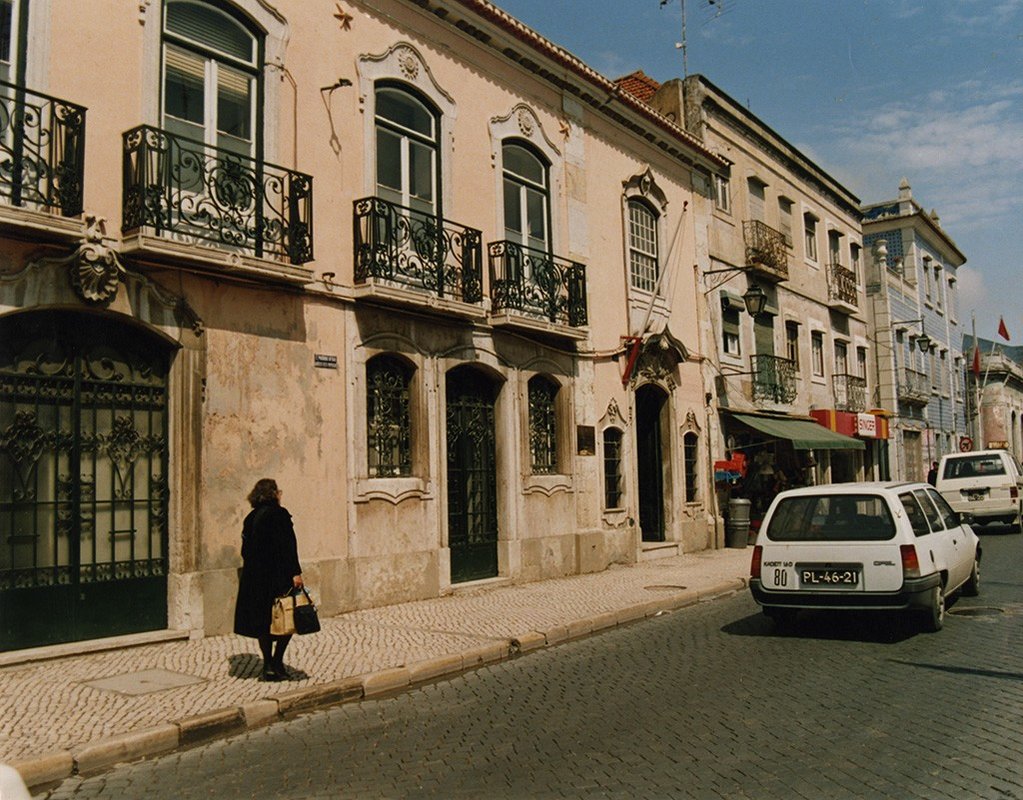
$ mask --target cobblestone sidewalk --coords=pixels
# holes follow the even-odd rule
[[[301,710],[399,691],[413,685],[743,589],[748,575],[750,550],[727,548],[609,568],[604,572],[526,584],[483,587],[434,599],[354,612],[323,620],[320,634],[293,639],[286,658],[293,680],[281,683],[260,683],[261,662],[254,641],[233,635],[171,641],[19,664],[7,653],[0,667],[0,760],[18,767],[30,787],[38,787],[74,774],[89,774],[126,761],[164,752],[267,722]]]

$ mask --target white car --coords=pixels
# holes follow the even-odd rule
[[[750,589],[765,614],[780,623],[790,621],[798,609],[910,610],[917,615],[925,630],[936,631],[943,627],[946,599],[957,591],[969,596],[979,593],[981,548],[967,516],[956,513],[935,489],[924,483],[867,482],[826,485],[784,491],[774,498],[760,529],[752,555]]]
[[[1017,533],[1023,529],[1023,478],[1018,464],[1011,454],[1003,450],[985,450],[958,454],[948,454],[942,457],[937,474],[936,488],[956,511],[970,513],[978,523],[996,522],[1013,525]]]

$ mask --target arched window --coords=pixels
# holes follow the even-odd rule
[[[366,364],[367,398],[368,468],[370,477],[394,477],[411,475],[412,467],[411,395],[410,389],[413,369],[404,362],[394,356],[381,355],[373,358]]]
[[[503,171],[503,195],[505,230],[506,239],[545,253],[549,252],[549,188],[548,165],[544,159],[525,145],[512,141],[503,143],[502,151]]]
[[[431,216],[435,214],[438,194],[438,114],[424,101],[404,88],[386,83],[377,86],[375,95],[376,159],[377,195],[385,200]]]
[[[531,468],[532,474],[552,474],[557,472],[557,444],[556,399],[559,388],[557,384],[540,375],[532,377],[528,383],[529,433]]]
[[[163,32],[163,126],[168,132],[222,148],[241,155],[259,158],[256,115],[259,78],[262,72],[260,40],[233,17],[216,7],[191,0],[167,0]]]
[[[604,509],[617,509],[622,507],[623,490],[622,485],[622,432],[619,428],[605,428],[603,433]]]
[[[699,439],[697,434],[691,431],[684,434],[683,441],[684,479],[685,501],[689,503],[697,502],[699,498],[699,471],[698,466],[699,450],[698,445]]]
[[[635,288],[651,292],[655,290],[659,273],[659,258],[656,215],[646,203],[639,200],[629,200],[628,205],[629,227],[629,255],[631,283]]]

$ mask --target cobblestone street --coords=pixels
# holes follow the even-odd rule
[[[806,798],[1023,798],[1023,679],[1018,655],[1023,644],[1023,605],[1016,565],[1023,557],[1022,537],[993,533],[983,535],[985,570],[981,597],[962,599],[952,606],[944,631],[928,636],[892,617],[805,614],[791,630],[778,634],[745,593],[667,614],[385,699],[343,706],[88,779],[66,780],[49,798],[394,798],[414,797],[515,798],[579,797]]]

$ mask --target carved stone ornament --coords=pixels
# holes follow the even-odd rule
[[[688,431],[692,431],[699,432],[701,429],[696,414],[691,408],[687,413],[684,422],[683,428]]]
[[[518,108],[517,120],[520,131],[526,138],[531,137],[535,129],[534,119],[531,113],[526,108]]]
[[[675,378],[678,361],[671,352],[659,347],[645,347],[638,360],[637,368],[631,382],[634,387],[640,377],[650,382],[663,384],[671,391],[678,387]]]
[[[418,77],[420,67],[418,58],[414,52],[410,48],[404,47],[398,52],[397,57],[400,69],[406,79],[413,81]]]
[[[116,255],[109,247],[94,243],[83,243],[78,249],[70,265],[70,274],[72,285],[78,295],[86,302],[104,304],[110,302],[116,295],[124,270]]]
[[[107,304],[116,297],[119,283],[124,279],[126,272],[116,252],[104,242],[105,234],[105,219],[91,215],[86,215],[81,242],[73,253],[64,257],[39,259],[40,261],[68,267],[70,283],[75,292],[83,301],[93,304]]]
[[[624,427],[628,426],[630,422],[632,411],[630,407],[628,419],[622,412],[616,399],[612,398],[608,403],[603,420],[606,424]]]

